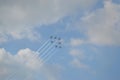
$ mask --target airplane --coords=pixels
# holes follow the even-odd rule
[[[61,42],[58,42],[58,44],[61,44]]]
[[[52,37],[54,36],[50,36],[50,39],[54,38]]]
[[[55,48],[59,47],[57,46],[59,45],[55,45]]]
[[[58,40],[61,40],[61,38],[58,38]]]
[[[57,39],[57,37],[54,37],[54,39]]]

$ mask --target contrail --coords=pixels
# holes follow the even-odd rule
[[[40,48],[38,48],[36,52],[39,52],[42,48],[43,47],[51,40],[49,38],[48,40],[44,42]]]
[[[40,58],[39,59],[43,57],[44,59],[44,55],[48,53],[46,52],[50,52],[48,51],[51,50],[53,46],[57,43],[57,40],[56,39],[52,40],[52,39],[50,40],[53,41],[47,44],[46,45],[43,49],[37,52],[37,54],[34,59],[36,59],[39,55]],[[41,54],[41,55],[40,56],[40,54]]]
[[[61,45],[61,41],[59,44],[58,42],[60,41],[55,41],[53,45],[50,46],[52,47],[48,47],[50,48],[46,51],[46,55],[41,58],[39,57],[40,64],[42,64],[42,62],[45,63],[47,61],[54,55],[58,48],[61,48],[60,43]],[[44,52],[44,54],[45,54],[45,53]]]
[[[51,50],[55,50],[54,45],[51,45],[44,53],[44,54],[39,57],[39,61],[41,62],[41,58],[43,60],[50,54]],[[45,56],[45,54],[46,54],[46,55]]]
[[[43,62],[43,64],[49,60],[55,53],[57,50],[53,51],[51,51],[52,54],[47,57]]]
[[[52,48],[44,58],[43,57],[41,61],[40,59],[40,64],[44,64],[47,60],[48,62],[48,58],[49,60],[54,54],[57,50],[54,48]],[[52,54],[51,55],[51,53],[52,53]]]
[[[32,57],[33,57],[33,59],[37,57],[37,56],[41,54],[38,52],[45,50],[43,49],[47,47],[45,46],[48,46],[50,39],[49,39],[44,43],[43,44],[35,53]]]
[[[42,52],[40,56],[41,58],[45,56],[45,52],[47,54],[48,51],[49,53],[49,49],[50,50],[54,47],[56,42],[53,43],[49,46],[48,47],[44,52]]]
[[[6,80],[11,80],[16,74],[16,72],[13,72],[15,73],[11,73],[13,74],[9,76]]]
[[[48,43],[41,51],[37,52],[37,56],[39,56],[41,53],[41,56],[43,52],[47,50],[50,46],[52,44]]]
[[[55,53],[58,49],[59,47],[58,46],[53,48],[52,48],[45,57],[41,60],[43,64],[51,58]]]
[[[45,46],[41,48],[42,49],[38,51],[35,55],[32,60],[34,60],[38,58],[39,59],[38,57],[41,57],[42,58],[47,52],[54,44],[55,43],[51,43],[50,41],[46,44],[45,45]],[[49,42],[50,42],[50,43],[49,44]],[[40,56],[40,54],[41,54],[41,55]]]
[[[41,59],[44,60],[50,55],[51,55],[51,51],[54,51],[57,47],[56,46],[60,45],[58,44],[57,44],[59,40],[55,40],[54,43],[50,44],[52,45],[50,46],[49,47],[41,56],[40,54],[39,60],[41,63]],[[45,56],[45,54],[46,54],[46,55]]]
[[[44,52],[44,49],[46,51],[50,44],[50,43],[54,43],[55,39],[48,39],[39,49],[34,53],[36,54],[32,56],[34,56],[33,59],[35,58]],[[50,42],[51,41],[53,42]]]

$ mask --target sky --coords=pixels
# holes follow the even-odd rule
[[[120,53],[120,0],[0,0],[0,80],[120,80],[120,57],[119,59]],[[54,38],[50,38],[51,35]],[[58,48],[61,46],[63,48]],[[54,39],[55,37],[58,39]],[[58,43],[61,42],[61,44]],[[54,46],[57,45],[57,47]],[[53,40],[53,45],[52,41]]]

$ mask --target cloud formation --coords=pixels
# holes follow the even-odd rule
[[[85,43],[85,41],[81,39],[77,38],[72,38],[70,41],[71,46],[75,46],[73,47],[78,46],[79,46]]]
[[[70,54],[73,58],[71,62],[70,63],[71,65],[77,68],[88,70],[91,69],[89,68],[91,67],[83,62],[88,59],[85,58],[89,58],[90,57],[86,56],[86,54],[80,50],[78,49],[72,49],[70,52]]]
[[[33,29],[36,26],[44,24],[49,24],[54,23],[66,16],[70,15],[78,10],[88,9],[89,8],[95,4],[97,0],[64,0],[0,0],[0,43],[5,42],[8,40],[8,36],[13,38],[16,39],[20,39],[24,38],[33,39],[33,40],[37,38],[35,36],[39,37],[38,36]]]
[[[21,49],[20,52],[19,50],[17,54],[13,55],[5,50],[6,49],[2,48],[0,50],[0,80],[8,80],[10,77],[10,80],[12,79],[13,80],[13,79],[22,80],[20,79],[25,80],[40,80],[38,79],[47,80],[60,80],[57,77],[58,74],[60,74],[56,72],[59,72],[59,67],[53,66],[55,65],[51,66],[49,64],[49,67],[47,67],[48,65],[47,66],[43,65],[43,63],[40,64],[40,62],[38,58],[33,59],[33,54],[34,56],[35,52],[27,48],[25,49]]]
[[[85,26],[84,27],[84,28],[86,32],[84,32],[88,38],[88,42],[93,44],[102,45],[120,45],[120,26],[119,28],[120,24],[120,5],[118,4],[113,3],[111,0],[108,0],[104,1],[104,7],[102,8],[100,8],[92,12],[91,12],[83,17],[82,17],[81,21],[79,25]]]

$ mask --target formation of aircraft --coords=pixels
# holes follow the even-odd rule
[[[54,43],[56,40],[57,42],[55,46],[55,48],[62,48],[61,43],[62,45],[61,38],[60,37],[52,36],[50,36],[51,42],[52,43]]]

